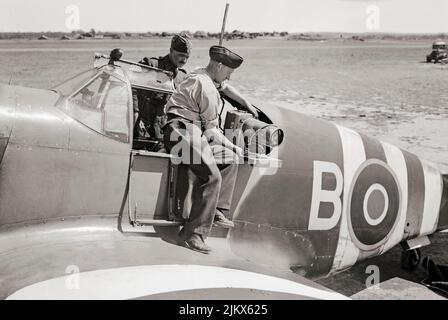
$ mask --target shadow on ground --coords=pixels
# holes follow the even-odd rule
[[[320,284],[339,293],[349,296],[366,289],[366,280],[370,274],[366,272],[368,266],[375,265],[379,267],[380,273],[380,281],[383,282],[392,278],[397,277],[411,281],[419,284],[427,275],[426,271],[420,264],[416,269],[411,271],[402,269],[400,265],[400,259],[402,250],[400,246],[396,246],[384,255],[369,259],[364,262],[357,265],[346,271],[328,278],[317,281]],[[429,256],[438,264],[448,265],[448,233],[440,233],[431,237],[432,244],[422,249],[422,257]]]

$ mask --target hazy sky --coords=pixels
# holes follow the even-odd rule
[[[68,31],[79,23],[79,27],[85,30],[93,29],[107,31],[169,31],[192,30],[219,31],[225,4],[230,2],[230,8],[227,26],[228,32],[236,29],[250,31],[279,31],[300,32],[305,31],[368,32],[404,32],[413,33],[448,32],[448,0],[379,0],[375,1],[361,0],[162,0],[41,0],[0,0],[0,31]],[[77,13],[79,7],[79,20]]]

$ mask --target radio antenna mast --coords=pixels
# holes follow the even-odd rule
[[[222,27],[220,36],[219,45],[222,46],[223,42],[223,41],[225,30],[226,23],[229,6],[229,3],[226,3],[225,11],[223,19]]]

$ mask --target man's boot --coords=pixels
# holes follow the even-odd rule
[[[189,234],[185,231],[185,227],[180,231],[179,235],[182,240],[183,240],[183,244],[188,248],[195,251],[206,254],[209,254],[212,250],[212,248],[206,244],[204,239],[202,235],[194,233],[193,234]]]
[[[215,211],[214,224],[215,225],[225,228],[234,228],[234,223],[229,219],[218,209]]]

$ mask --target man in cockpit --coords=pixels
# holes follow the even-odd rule
[[[186,247],[202,253],[208,253],[212,250],[205,242],[213,224],[232,229],[234,223],[226,217],[230,209],[237,173],[237,163],[243,152],[241,148],[229,141],[219,129],[219,111],[221,107],[220,91],[239,103],[241,107],[256,115],[256,109],[232,87],[226,83],[233,71],[242,64],[243,58],[224,47],[218,46],[212,46],[209,51],[210,59],[208,66],[191,72],[179,86],[166,105],[167,123],[164,129],[164,141],[167,151],[180,158],[183,164],[194,174],[187,177],[193,185],[191,210],[182,230],[179,235]]]
[[[164,110],[165,105],[169,99],[169,95],[161,93],[151,93],[141,92],[139,95],[135,89],[133,92],[135,120],[136,120],[134,135],[142,137],[147,132],[149,136],[158,140],[162,140],[163,136],[161,129],[166,121]],[[185,78],[188,73],[182,68],[188,61],[191,51],[191,43],[188,34],[180,34],[173,37],[171,43],[170,52],[166,55],[162,57],[143,58],[139,63],[165,70],[173,73],[174,84],[176,88]]]

